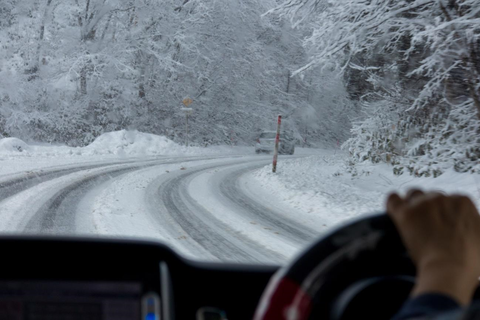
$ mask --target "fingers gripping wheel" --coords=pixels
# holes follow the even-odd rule
[[[364,218],[340,228],[323,237],[296,258],[294,262],[281,270],[273,277],[262,298],[255,316],[255,320],[264,320],[283,319],[287,320],[328,319],[336,320],[363,319],[362,312],[369,319],[388,319],[396,313],[406,299],[413,286],[415,269],[407,254],[393,223],[385,213]]]

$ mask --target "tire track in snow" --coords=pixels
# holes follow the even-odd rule
[[[207,210],[217,219],[227,224],[237,232],[245,235],[260,247],[264,247],[285,256],[285,260],[291,257],[320,234],[321,232],[312,230],[309,224],[295,221],[292,217],[296,213],[274,202],[264,199],[252,192],[243,185],[250,180],[245,180],[243,174],[254,170],[265,165],[266,161],[251,161],[247,163],[238,163],[233,165],[215,168],[203,171],[195,176],[189,183],[187,191],[200,206]],[[243,171],[242,175],[237,173]],[[293,221],[292,225],[287,224]],[[241,198],[241,202],[236,201]]]
[[[205,171],[237,165],[244,162],[237,161],[232,163],[203,166],[197,169],[193,169],[188,172],[180,173],[166,181],[158,181],[149,187],[156,188],[156,196],[147,197],[153,201],[151,208],[160,216],[168,215],[186,234],[184,242],[193,241],[221,261],[252,262],[261,263],[284,262],[287,258],[279,253],[268,249],[252,240],[245,235],[237,231],[233,227],[219,220],[210,212],[196,202],[188,192],[188,185],[194,177]],[[164,216],[163,221],[167,221]]]
[[[75,224],[76,204],[89,189],[96,185],[117,177],[125,173],[139,169],[144,167],[134,167],[132,168],[124,168],[113,170],[100,174],[91,176],[75,182],[66,187],[51,198],[38,210],[26,226],[24,231],[28,233],[57,234],[75,234]]]
[[[138,162],[138,159],[133,161],[122,161],[99,164],[93,164],[80,166],[72,168],[67,168],[43,170],[34,171],[23,174],[19,177],[0,182],[0,202],[12,196],[36,185],[62,176],[81,171],[121,164],[125,164]],[[159,160],[150,160],[154,162]]]
[[[188,193],[188,184],[194,176],[205,170],[232,165],[231,161],[229,164],[219,164],[204,166],[187,172],[183,172],[165,181],[154,183],[150,186],[156,188],[155,192],[159,200],[154,201],[151,206],[157,215],[167,215],[183,229],[188,237],[186,243],[191,239],[219,260],[233,262],[249,262],[272,263],[273,261],[284,262],[286,258],[275,252],[269,250],[260,246],[243,235],[232,230],[231,227],[215,218],[212,214],[199,205]],[[156,197],[148,197],[153,200]]]
[[[303,224],[299,223],[293,219],[289,218],[284,214],[276,212],[266,205],[261,203],[256,199],[250,197],[245,193],[240,185],[240,180],[242,176],[256,169],[263,167],[265,165],[251,165],[238,169],[236,169],[224,175],[220,181],[216,186],[216,190],[237,207],[244,215],[248,215],[254,220],[263,225],[276,230],[282,235],[297,244],[302,246],[311,242],[319,236],[319,232],[314,230]]]
[[[130,165],[118,169],[117,165],[113,165],[115,168],[97,173],[90,174],[65,186],[38,209],[34,215],[28,222],[23,232],[32,233],[61,234],[75,234],[75,223],[76,209],[78,204],[91,188],[130,172],[143,169],[149,167],[168,164],[174,164],[180,162],[185,162],[208,159],[211,158],[202,158],[192,157],[190,158],[181,158],[173,160],[170,158],[162,161],[156,160],[150,160],[142,162],[136,161],[136,165]]]
[[[246,233],[238,232],[235,227],[218,219],[195,200],[189,193],[188,188],[191,181],[197,176],[209,170],[218,169],[221,173],[226,168],[232,167],[228,174],[218,175],[220,182],[214,187],[219,189],[218,194],[229,201],[234,215],[247,214],[253,219],[262,220],[263,223],[272,225],[281,230],[281,237],[286,237],[294,242],[304,243],[308,241],[310,232],[297,225],[289,219],[285,219],[272,209],[266,208],[247,196],[238,185],[238,180],[244,174],[266,164],[263,160],[246,163],[249,159],[238,160],[231,156],[198,157],[183,157],[154,160],[147,162],[119,165],[97,165],[50,171],[44,174],[52,180],[61,174],[66,175],[95,168],[95,172],[87,172],[85,176],[57,185],[46,201],[37,201],[41,206],[27,221],[24,231],[31,233],[64,234],[74,234],[76,230],[76,209],[85,195],[96,187],[105,188],[102,184],[112,179],[118,179],[122,176],[152,166],[182,163],[192,161],[221,160],[213,164],[202,163],[186,170],[159,176],[147,188],[147,214],[155,216],[154,220],[170,233],[175,243],[201,255],[208,252],[211,257],[222,261],[268,263],[285,261],[287,257],[277,250],[272,250],[248,237]],[[185,239],[178,241],[178,235],[186,235]],[[241,170],[235,169],[240,165]],[[23,188],[30,188],[26,184]],[[154,192],[149,194],[149,189]]]

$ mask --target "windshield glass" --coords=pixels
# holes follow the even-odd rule
[[[272,133],[262,133],[260,136],[260,138],[265,139],[275,139],[276,137],[276,133],[274,132],[270,132]]]
[[[480,15],[478,0],[426,1],[305,0],[219,1],[194,0],[1,0],[0,5],[0,234],[32,234],[134,237],[161,240],[183,255],[196,260],[267,264],[283,264],[325,232],[347,220],[369,213],[384,211],[385,196],[394,191],[404,192],[411,187],[469,195],[477,203],[480,193]],[[259,137],[274,140],[278,125],[282,133],[279,146],[258,141]],[[279,154],[275,174],[272,167],[275,149]]]

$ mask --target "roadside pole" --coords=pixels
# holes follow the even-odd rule
[[[282,115],[279,115],[278,118],[277,127],[277,131],[276,135],[274,151],[273,164],[272,172],[276,174],[278,155],[279,144],[280,134],[280,129],[281,125]]]
[[[193,102],[193,100],[189,98],[185,98],[182,102],[184,104],[185,108],[180,109],[185,112],[186,118],[186,138],[185,136],[186,142],[186,146],[189,147],[189,134],[188,129],[189,131],[188,124],[189,114],[194,111],[193,110],[192,108],[188,108]]]
[[[191,108],[181,108],[181,110],[185,112],[186,118],[186,130],[185,143],[188,148],[189,145],[189,131],[188,122],[189,116],[193,111],[193,109]]]
[[[189,144],[189,139],[188,124],[188,120],[189,114],[190,113],[186,112],[186,145],[188,148]]]

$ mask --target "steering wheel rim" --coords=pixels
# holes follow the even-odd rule
[[[336,229],[322,237],[299,255],[294,261],[277,272],[271,280],[261,299],[255,315],[255,320],[289,319],[303,320],[314,319],[344,319],[341,308],[345,308],[345,303],[338,303],[347,296],[346,291],[351,290],[353,284],[368,278],[385,277],[398,280],[408,278],[413,287],[415,269],[407,253],[395,226],[389,217],[384,213],[360,218]],[[403,290],[408,293],[411,288],[407,284]],[[356,266],[363,270],[350,270]],[[372,270],[368,270],[365,266],[369,266]],[[400,300],[398,307],[404,302]],[[376,263],[369,265],[369,261]]]

